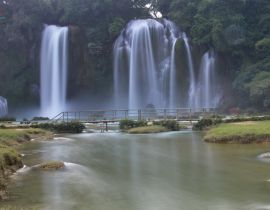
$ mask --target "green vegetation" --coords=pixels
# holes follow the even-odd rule
[[[33,116],[32,121],[46,121],[51,120],[47,117],[34,117]]]
[[[52,139],[53,137],[52,133],[39,129],[31,129],[27,128],[29,129],[0,129],[0,200],[8,198],[7,197],[7,189],[6,191],[7,179],[8,175],[15,172],[17,170],[23,166],[20,155],[19,155],[13,147],[18,145],[24,142],[30,141],[32,139]]]
[[[256,121],[268,121],[270,120],[270,116],[266,115],[267,116],[259,116],[241,117],[235,117],[228,119],[223,119],[219,116],[217,116],[210,118],[204,118],[200,120],[193,126],[193,130],[198,131],[204,130],[209,128],[210,127],[223,123],[235,123],[239,122]]]
[[[174,120],[155,121],[152,123],[147,123],[147,121],[141,121],[127,120],[124,120],[120,121],[120,129],[124,131],[128,131],[128,133],[136,134],[143,133],[156,133],[170,131],[179,131],[180,129],[184,129],[187,127],[183,126],[179,126],[178,122]]]
[[[158,125],[166,128],[170,131],[179,131],[180,129],[179,123],[177,121],[173,120],[165,120],[161,121],[154,121],[153,123],[154,125]]]
[[[168,129],[162,126],[155,125],[153,126],[149,126],[141,127],[133,128],[129,130],[128,131],[129,134],[142,134],[157,133],[165,132],[169,131]]]
[[[20,144],[21,143],[29,141],[32,139],[41,139],[39,140],[48,139],[52,139],[53,137],[52,133],[41,129],[37,129],[29,128],[27,129],[23,128],[20,128],[16,129],[0,129],[0,144],[8,146],[15,146]]]
[[[198,123],[194,124],[193,129],[194,130],[198,131],[203,130],[211,126],[213,126],[221,123],[222,122],[221,118],[204,118],[200,120],[199,119]]]
[[[120,123],[120,129],[123,130],[127,130],[133,128],[142,127],[147,126],[147,122],[146,121],[142,121],[126,120],[121,120]]]
[[[270,142],[270,121],[245,121],[247,122],[233,123],[221,124],[209,130],[204,138],[205,142],[218,143],[241,143],[245,144],[254,143],[259,143]]]
[[[58,123],[45,123],[32,125],[31,127],[35,128],[39,128],[47,130],[58,133],[81,133],[85,128],[85,127],[82,123],[73,121],[75,122],[71,122],[65,123],[66,122]]]
[[[16,121],[16,118],[12,117],[1,117],[0,120],[0,122],[12,122]]]
[[[63,169],[65,166],[64,162],[58,161],[52,161],[44,163],[43,163],[37,166],[39,167],[36,167],[42,170],[56,170]]]

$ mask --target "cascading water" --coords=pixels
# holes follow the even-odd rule
[[[51,117],[65,110],[66,102],[67,77],[68,51],[68,27],[60,27],[51,25],[49,26],[45,26],[43,33],[41,51],[41,79],[40,77],[41,85],[41,113],[43,116],[47,116]]]
[[[195,96],[196,87],[196,83],[194,71],[193,58],[192,60],[191,48],[188,39],[185,32],[184,34],[183,32],[183,38],[187,55],[188,66],[189,72],[189,85],[188,102],[188,106],[191,108],[196,108],[195,102],[196,94]]]
[[[0,117],[3,117],[7,115],[8,113],[8,105],[7,101],[4,97],[0,96]]]
[[[210,50],[205,53],[202,58],[200,70],[199,81],[197,87],[196,94],[195,98],[197,99],[196,103],[196,107],[213,108],[217,106],[219,102],[220,96],[221,95],[218,91],[218,88],[216,82],[215,83],[216,77],[215,72],[216,56],[215,52]]]
[[[174,50],[177,38],[177,29],[171,21],[166,20],[158,21],[151,19],[145,20],[135,20],[130,22],[125,30],[121,34],[115,43],[114,50],[114,83],[116,107],[119,108],[124,108],[128,107],[130,109],[145,108],[149,103],[157,107],[165,107],[169,105],[169,101],[170,95],[176,93],[176,86],[172,85],[173,82],[167,83],[168,79],[175,79],[173,75],[175,71],[174,62]]]
[[[133,109],[144,108],[151,104],[158,108],[170,107],[171,108],[197,108],[216,107],[219,101],[216,82],[215,67],[216,56],[214,52],[210,51],[205,53],[202,58],[200,71],[195,71],[191,47],[187,35],[179,31],[173,22],[163,19],[158,21],[153,19],[147,19],[145,20],[134,20],[129,23],[115,42],[114,51],[114,92],[116,108],[126,108]],[[200,72],[197,77],[194,72]],[[178,57],[184,54],[187,56]]]

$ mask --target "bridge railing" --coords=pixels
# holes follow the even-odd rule
[[[99,110],[73,111],[63,112],[54,117],[50,122],[68,122],[72,121],[89,122],[95,122],[110,121],[114,122],[119,121],[124,119],[137,120],[167,120],[171,119],[175,120],[184,121],[198,120],[199,118],[208,116],[216,113],[216,108],[199,108],[195,109],[183,108],[166,108],[162,109],[160,108],[154,109],[134,109],[124,110],[126,109],[120,110]]]

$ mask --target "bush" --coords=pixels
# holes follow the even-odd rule
[[[177,131],[181,128],[180,127],[177,121],[173,120],[166,120],[162,121],[156,121],[152,124],[157,125],[158,125],[166,128],[171,131]]]
[[[47,117],[33,117],[32,121],[46,121],[50,119]]]
[[[120,123],[120,129],[125,130],[127,130],[133,128],[142,127],[147,126],[147,122],[146,121],[142,121],[126,120],[121,120]]]
[[[82,123],[78,122],[69,122],[67,123],[60,123],[56,124],[50,123],[45,123],[32,125],[31,127],[35,128],[39,128],[55,132],[60,133],[81,133],[85,127]]]
[[[193,130],[202,130],[208,127],[216,125],[222,123],[222,119],[220,118],[204,118],[200,120],[199,119],[198,123],[197,123],[193,126]]]
[[[16,121],[16,118],[14,117],[1,117],[0,120],[0,122],[12,122]]]
[[[227,119],[223,121],[226,123],[234,123],[238,122],[253,121],[265,121],[270,120],[270,116],[255,116],[251,117],[241,118],[237,118]]]

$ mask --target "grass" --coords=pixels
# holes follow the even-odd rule
[[[29,128],[27,129],[0,129],[0,144],[2,144],[8,146],[15,146],[20,144],[21,143],[28,141],[32,139],[38,139],[42,140],[45,139],[49,139],[53,138],[53,137],[52,133],[41,129],[35,129]]]
[[[153,125],[155,126],[148,126],[133,128],[128,131],[129,134],[141,134],[156,133],[165,132],[170,131],[166,128],[161,126]]]
[[[216,143],[246,143],[244,144],[253,143],[257,143],[270,142],[270,121],[247,121],[249,122],[231,123],[221,124],[207,131],[206,135],[203,139],[207,142]]]

